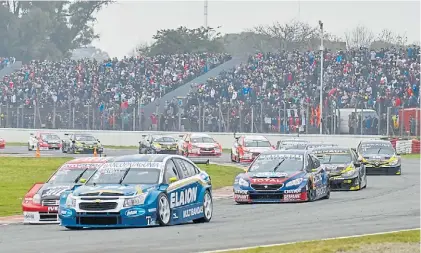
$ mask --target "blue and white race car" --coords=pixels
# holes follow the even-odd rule
[[[104,164],[87,180],[86,184],[63,193],[60,197],[59,215],[60,225],[70,229],[112,227],[141,227],[159,225],[163,226],[190,222],[208,222],[212,219],[213,208],[212,189],[211,180],[208,174],[201,170],[190,160],[182,156],[161,154],[140,155],[117,156],[112,162]]]
[[[328,199],[330,196],[330,190],[329,175],[321,165],[318,159],[307,150],[278,150],[276,151],[268,151],[261,154],[256,159],[244,173],[238,175],[235,179],[233,189],[235,202],[240,203],[300,202],[307,201],[314,201],[318,199]]]

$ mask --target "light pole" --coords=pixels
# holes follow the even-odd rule
[[[320,49],[320,59],[321,65],[320,63],[321,68],[320,73],[320,106],[319,104],[320,110],[320,134],[323,134],[323,68],[324,56],[323,37],[323,24],[319,19],[319,24],[321,32],[320,35],[321,44]]]

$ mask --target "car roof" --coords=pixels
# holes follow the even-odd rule
[[[312,150],[312,152],[317,152],[317,151],[319,152],[328,151],[326,152],[334,150],[337,151],[349,152],[350,150],[350,148],[344,147],[317,147]]]
[[[113,162],[163,162],[165,158],[172,155],[166,154],[135,154],[133,155],[127,155],[116,157]]]
[[[174,139],[176,138],[170,135],[157,134],[153,134],[152,137],[156,138],[160,138],[165,137]]]
[[[263,137],[265,136],[253,135],[245,135],[244,138],[246,140],[267,140],[267,138]]]
[[[213,138],[209,135],[204,133],[191,133],[191,138],[198,137],[208,137]]]
[[[300,155],[304,155],[308,153],[308,151],[306,150],[290,149],[292,150],[273,150],[262,152],[261,154],[269,155],[274,154],[289,154]]]
[[[391,145],[392,145],[390,141],[382,140],[363,140],[362,139],[361,144],[368,144],[368,143],[372,144],[370,143],[375,144],[377,143],[382,144],[387,143]]]
[[[284,139],[280,141],[283,142],[290,142],[309,143],[309,142],[308,140],[298,139]]]
[[[68,164],[76,164],[93,163],[104,163],[113,159],[113,157],[81,157],[83,158],[78,158],[71,160],[65,163]]]

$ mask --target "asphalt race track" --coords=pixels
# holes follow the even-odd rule
[[[146,252],[150,253],[163,252],[182,253],[250,246],[362,234],[414,228],[419,228],[420,212],[420,165],[418,159],[403,160],[403,174],[399,176],[369,176],[368,181],[368,187],[358,192],[334,192],[329,200],[323,200],[310,203],[284,204],[235,205],[231,199],[215,200],[214,205],[214,215],[211,223],[201,224],[191,224],[167,227],[142,228],[136,229],[111,229],[71,231],[57,225],[31,225],[13,224],[5,226],[0,226],[0,252],[4,253],[47,252],[65,253],[76,252],[93,253],[102,252]]]
[[[0,156],[5,155],[24,157],[35,157],[35,151],[28,151],[26,146],[12,146],[8,147],[7,145],[5,149],[0,149]],[[93,155],[91,154],[70,154],[62,153],[61,150],[49,150],[45,151],[40,151],[42,157],[88,157]],[[138,154],[138,149],[114,149],[104,148],[104,153],[108,156],[117,156],[134,154]],[[229,154],[223,153],[221,157],[217,158],[210,158],[210,161],[213,162],[226,163],[231,162]]]

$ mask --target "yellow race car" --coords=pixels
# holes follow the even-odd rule
[[[381,140],[364,140],[359,143],[357,148],[357,152],[359,156],[359,161],[364,164],[367,170],[367,175],[401,175],[401,158],[396,152],[392,145],[389,141]]]

